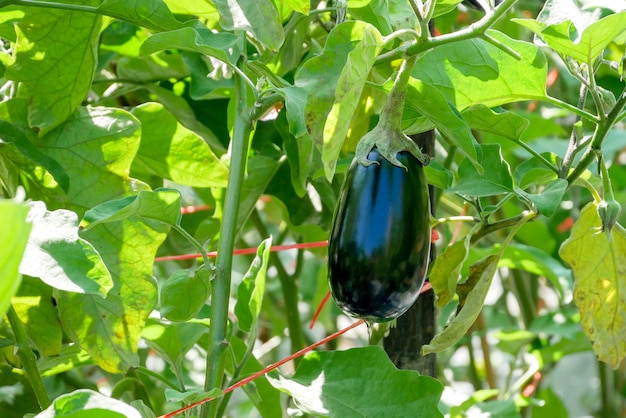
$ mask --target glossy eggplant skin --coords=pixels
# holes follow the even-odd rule
[[[352,162],[340,195],[332,226],[328,249],[328,279],[331,292],[338,306],[347,314],[374,322],[384,322],[399,317],[415,302],[423,285],[428,267],[431,234],[428,189],[424,171],[420,162],[407,152],[397,153],[398,159],[408,170],[394,166],[380,155],[375,147],[368,155],[368,159],[379,163],[366,167]]]

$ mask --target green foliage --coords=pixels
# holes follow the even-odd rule
[[[624,71],[626,12],[620,2],[569,0],[505,0],[488,13],[468,9],[460,0],[359,0],[324,2],[301,0],[118,0],[61,2],[0,0],[0,254],[0,312],[8,316],[0,327],[0,416],[155,417],[213,396],[215,400],[188,415],[284,417],[294,409],[317,416],[472,416],[565,416],[582,407],[563,394],[567,381],[558,373],[571,359],[599,362],[580,387],[588,398],[602,399],[581,414],[617,417],[625,400],[622,376],[603,365],[620,370],[626,356],[624,211],[619,211],[626,185],[623,153],[626,94]],[[287,368],[263,378],[264,367],[337,330],[346,318],[337,308],[326,308],[312,331],[304,326],[327,291],[325,250],[309,248],[274,253],[273,245],[327,241],[344,175],[357,147],[367,142],[382,148],[434,129],[436,142],[425,170],[437,211],[431,221],[441,237],[429,275],[440,316],[435,339],[420,347],[407,337],[411,352],[438,352],[439,369],[452,396],[442,398],[443,384],[413,371],[397,370],[379,347],[356,348],[365,338],[343,337],[294,362],[295,374]],[[428,37],[429,18],[441,34]],[[232,259],[234,247],[252,249]],[[461,394],[459,380],[472,389]],[[590,383],[599,379],[602,392]]]

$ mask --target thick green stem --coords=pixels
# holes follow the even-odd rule
[[[216,266],[216,276],[213,282],[211,304],[211,326],[206,368],[205,390],[209,391],[214,388],[221,388],[224,372],[225,351],[228,345],[227,333],[228,321],[228,308],[230,293],[233,251],[237,226],[237,220],[246,164],[248,145],[252,127],[248,104],[248,91],[247,86],[241,78],[235,75],[235,83],[236,117],[234,126],[231,153],[230,168],[224,204],[224,215],[222,221]],[[205,418],[216,414],[217,403],[203,406],[199,417]],[[208,415],[210,408],[213,415]]]
[[[17,355],[21,362],[25,373],[32,388],[41,410],[47,409],[51,402],[46,391],[40,374],[36,364],[36,357],[29,345],[28,339],[23,325],[17,314],[11,305],[6,315],[7,316],[16,341]]]
[[[380,120],[378,124],[381,128],[388,130],[395,129],[400,129],[402,123],[402,119],[407,93],[408,84],[412,69],[417,59],[417,56],[410,56],[404,60],[400,68],[395,81],[380,116]]]
[[[603,142],[613,125],[618,121],[618,117],[626,104],[626,88],[622,93],[603,123],[598,124],[591,143],[577,165],[572,172],[568,175],[567,180],[570,185],[583,173],[596,158],[596,151],[601,149]]]

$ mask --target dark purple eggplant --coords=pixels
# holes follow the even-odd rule
[[[399,317],[415,302],[423,285],[427,271],[431,241],[430,213],[427,184],[422,164],[408,152],[400,152],[395,156],[407,169],[393,165],[379,154],[375,147],[368,153],[368,159],[376,164],[363,166],[353,161],[347,175],[335,214],[329,242],[328,253],[329,258],[328,277],[331,292],[338,306],[348,314],[375,322],[384,322]]]

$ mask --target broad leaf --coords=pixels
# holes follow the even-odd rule
[[[74,212],[66,210],[47,211],[44,202],[31,202],[28,218],[33,226],[31,234],[20,268],[20,272],[30,276],[37,277],[50,286],[59,290],[96,295],[104,298],[113,285],[112,277],[100,256],[91,244],[78,236],[78,217]]]
[[[56,309],[52,302],[53,298],[53,289],[38,279],[27,276],[24,276],[20,287],[16,295],[12,300],[12,305],[21,322],[23,323],[28,337],[35,345],[38,351],[41,356],[57,356],[61,353],[62,334],[62,330]]]
[[[459,111],[463,111],[469,107],[481,104],[490,107],[521,100],[542,99],[546,97],[545,89],[547,72],[546,58],[538,47],[526,42],[514,40],[499,32],[491,30],[487,33],[520,54],[522,58],[518,60],[482,39],[472,39],[443,45],[425,54],[417,61],[411,76],[437,87]]]
[[[582,327],[588,338],[592,341],[594,350],[599,359],[617,369],[626,355],[626,231],[620,224],[616,224],[610,231],[601,232],[602,222],[598,214],[596,203],[589,203],[582,210],[579,218],[572,228],[570,237],[563,243],[558,254],[572,269],[575,278],[574,301],[580,310]]]
[[[325,120],[323,131],[322,148],[322,159],[327,180],[331,181],[335,172],[336,162],[350,128],[350,123],[360,101],[354,99],[360,97],[370,71],[383,44],[382,35],[372,26],[361,23],[354,25],[353,31],[358,31],[359,42],[355,44],[353,50],[348,53],[347,60],[337,81],[337,86],[335,92],[334,102]]]
[[[284,33],[280,17],[273,1],[269,0],[213,0],[213,3],[216,7],[219,13],[221,26],[226,30],[244,30],[249,32],[259,41],[267,47],[275,51],[279,49],[284,40]]]
[[[189,270],[185,269],[174,272],[160,288],[160,315],[172,321],[183,322],[194,318],[206,303],[211,293],[211,283],[212,273],[204,264],[191,274]]]
[[[461,308],[445,328],[434,337],[428,345],[424,345],[421,350],[422,355],[439,352],[443,351],[451,347],[463,337],[475,321],[482,309],[486,296],[491,284],[497,268],[499,255],[490,255],[471,266],[469,277],[465,283],[458,288]]]
[[[547,184],[540,192],[536,194],[523,191],[518,189],[517,193],[523,196],[532,202],[536,206],[540,213],[548,217],[552,216],[552,215],[559,206],[568,187],[568,182],[563,179],[555,179]]]
[[[419,80],[410,79],[407,94],[407,107],[412,107],[418,112],[428,118],[433,125],[450,141],[466,154],[467,158],[477,167],[480,168],[476,148],[478,145],[470,130],[470,128],[456,108],[447,101],[445,96],[436,88]]]
[[[557,179],[557,174],[536,157],[533,157],[516,166],[514,173],[515,182],[517,186],[523,189],[531,185],[542,185]],[[557,167],[558,159],[556,154],[552,153],[543,153],[542,156]]]
[[[471,128],[479,131],[492,133],[511,140],[518,141],[521,139],[522,135],[530,124],[528,120],[514,113],[500,109],[491,109],[481,105],[467,109],[463,113],[463,117],[467,123]]]
[[[453,173],[442,165],[441,163],[433,159],[429,163],[424,169],[427,179],[428,183],[443,190],[447,190],[452,184],[453,178]]]
[[[87,389],[80,389],[73,392],[62,395],[55,399],[49,407],[35,416],[35,418],[54,418],[58,417],[71,418],[118,418],[122,417],[131,418],[142,418],[140,413],[136,409],[125,403],[116,399],[107,397],[97,392]]]
[[[97,296],[63,292],[59,295],[58,302],[59,311],[65,331],[70,337],[89,353],[97,364],[105,370],[112,373],[125,373],[129,368],[138,366],[137,346],[145,321],[156,306],[158,296],[156,283],[152,275],[155,254],[169,231],[169,227],[163,223],[150,220],[140,221],[132,218],[118,222],[100,224],[89,231],[83,232],[83,236],[93,243],[108,267],[114,280],[114,286],[107,295],[106,299]]]
[[[237,316],[239,328],[246,332],[250,332],[257,322],[261,309],[265,287],[267,269],[272,237],[270,236],[259,245],[256,255],[238,287],[238,291],[237,301],[235,307],[235,313]]]
[[[26,8],[26,13],[16,27],[18,39],[15,49],[15,63],[7,68],[6,78],[21,82],[29,102],[28,121],[30,126],[39,129],[42,135],[64,122],[76,109],[88,94],[96,67],[97,49],[101,26],[101,16],[94,14],[54,9],[35,8]],[[75,3],[97,6],[98,0],[82,0]]]
[[[271,384],[292,396],[296,404],[302,411],[320,416],[349,418],[374,417],[401,417],[405,416],[431,418],[443,416],[438,409],[438,403],[444,386],[434,379],[409,370],[398,370],[379,346],[349,349],[345,351],[333,351],[315,352],[305,355],[292,378],[279,375],[267,376]]]
[[[164,323],[152,318],[147,321],[147,323],[142,335],[148,346],[158,352],[161,358],[169,363],[175,370],[182,371],[182,363],[186,354],[204,335],[208,334],[209,329],[206,324],[197,322],[177,323]]]
[[[448,191],[475,196],[488,196],[511,192],[514,190],[512,178],[509,165],[503,158],[501,152],[500,145],[496,144],[485,144],[480,146],[482,153],[482,158],[481,163],[483,170],[482,174],[478,172],[474,166],[467,158],[462,161],[459,167],[458,172],[459,182]]]
[[[8,308],[12,297],[19,288],[21,281],[21,277],[18,270],[26,247],[31,229],[31,224],[26,221],[29,210],[28,206],[23,204],[7,200],[0,200],[0,224],[2,224],[4,230],[3,237],[0,241],[0,277],[3,277],[0,281],[0,313],[3,317]]]
[[[132,218],[141,218],[161,222],[171,226],[179,225],[181,219],[180,204],[181,195],[179,191],[174,189],[166,189],[162,188],[154,191],[141,191],[138,195],[125,197],[121,199],[109,201],[101,204],[87,211],[81,221],[81,227],[86,231],[102,223],[116,222],[122,220]]]
[[[291,130],[291,125],[287,126],[286,116],[281,112],[275,122],[275,126],[283,141],[283,147],[289,163],[291,174],[291,183],[298,197],[303,197],[306,193],[306,188],[313,163],[314,152],[313,143],[310,137],[306,133],[299,137],[294,136],[289,130]]]
[[[141,144],[131,168],[133,172],[158,176],[171,180],[179,184],[195,187],[225,187],[227,183],[228,170],[202,138],[179,123],[160,103],[147,103],[134,108],[132,112],[142,123]]]

